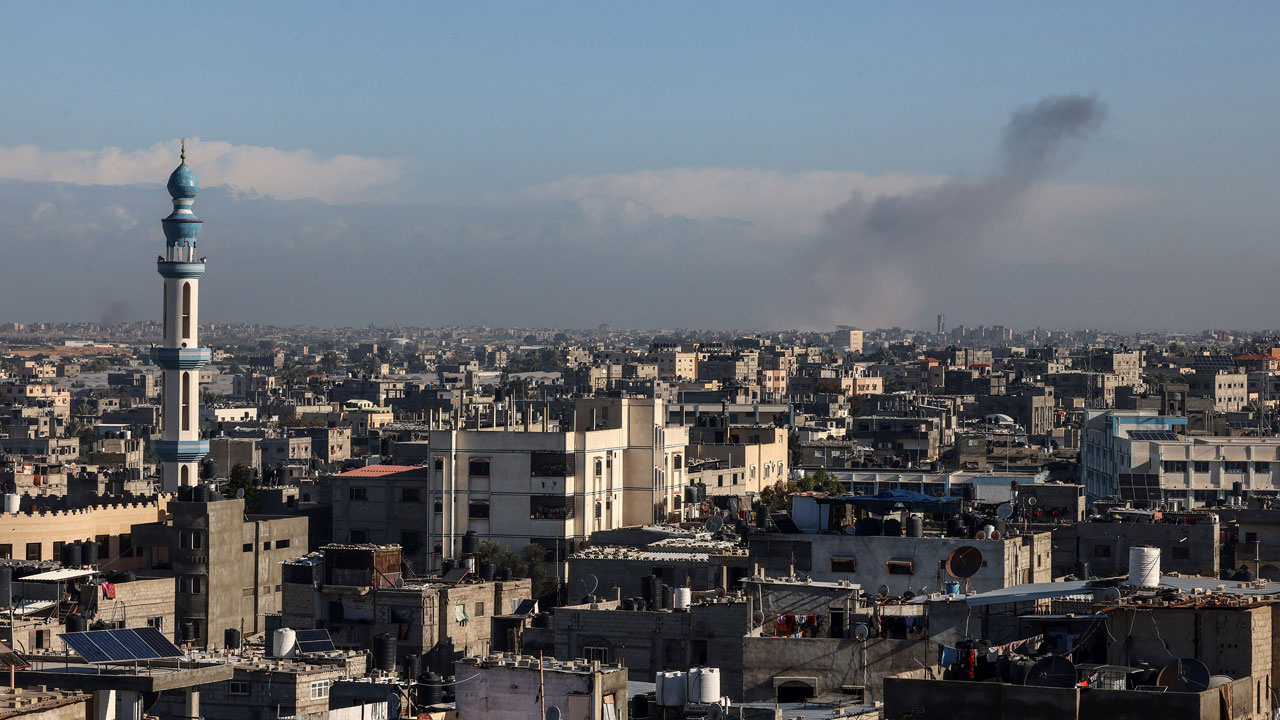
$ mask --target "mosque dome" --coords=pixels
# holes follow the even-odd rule
[[[193,199],[199,191],[199,184],[194,174],[184,161],[173,172],[168,180],[167,187],[169,193],[173,199]]]

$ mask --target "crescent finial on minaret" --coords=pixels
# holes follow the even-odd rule
[[[183,164],[185,164],[186,155],[185,152],[185,136],[181,140],[181,149],[180,158]]]

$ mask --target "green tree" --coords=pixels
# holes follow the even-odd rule
[[[256,513],[259,508],[259,492],[257,486],[253,484],[251,469],[242,463],[237,463],[230,471],[227,486],[228,495],[232,497],[236,495],[237,490],[244,489],[245,513]]]
[[[759,504],[773,510],[787,510],[790,506],[790,496],[795,493],[808,492],[824,492],[830,495],[840,495],[846,492],[844,485],[825,469],[820,469],[813,473],[808,473],[794,483],[782,480],[762,489],[759,498]]]
[[[519,554],[497,543],[483,542],[479,546],[479,562],[492,562],[500,569],[509,569],[515,577],[528,578],[532,579],[532,593],[534,597],[544,597],[555,592],[554,574],[546,563],[547,549],[538,543],[529,543]]]

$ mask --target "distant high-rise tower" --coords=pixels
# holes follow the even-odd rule
[[[945,315],[939,314],[937,317],[937,327],[936,332],[940,334],[944,334],[946,332]]]
[[[152,358],[163,371],[163,438],[156,444],[156,452],[162,463],[162,485],[166,492],[198,483],[199,463],[208,452],[209,443],[199,438],[199,370],[211,360],[211,350],[198,346],[198,287],[205,270],[205,258],[197,256],[196,240],[203,222],[193,214],[191,207],[200,185],[186,163],[184,142],[180,164],[170,176],[167,187],[173,203],[173,212],[162,221],[166,242],[165,254],[158,259],[158,271],[164,280],[163,305],[163,339],[160,345],[152,348]]]

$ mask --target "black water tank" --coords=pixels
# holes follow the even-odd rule
[[[386,672],[394,672],[396,668],[396,650],[395,643],[390,635],[385,632],[374,636],[373,641],[373,656],[376,669]]]
[[[479,539],[476,531],[471,530],[466,532],[462,539],[462,553],[465,555],[474,555],[479,553]]]
[[[8,566],[0,566],[0,607],[12,607],[12,591],[13,569]]]
[[[61,555],[61,560],[64,567],[72,568],[79,567],[83,564],[82,557],[81,546],[79,542],[71,542],[63,544]]]
[[[960,518],[953,516],[949,516],[946,522],[946,535],[953,538],[964,537],[965,533],[964,525]]]
[[[421,674],[422,668],[420,655],[411,654],[406,656],[404,664],[404,670],[406,679],[413,681],[417,679]]]
[[[495,563],[491,562],[481,562],[479,565],[479,571],[481,579],[487,581],[491,581],[495,579],[497,571],[497,567]]]
[[[88,628],[88,620],[84,616],[77,614],[72,614],[67,617],[66,627],[68,632],[85,632]]]
[[[890,537],[900,537],[902,534],[902,523],[896,518],[886,518],[883,523],[883,535]]]
[[[499,570],[498,576],[501,581],[511,581],[513,577],[513,570],[509,567],[504,567]]]
[[[641,596],[647,601],[652,597],[653,591],[654,576],[651,575],[641,576],[640,586],[641,584]]]
[[[182,623],[181,640],[184,642],[194,642],[197,638],[194,621],[187,620]]]
[[[648,696],[644,694],[638,694],[633,697],[632,704],[632,717],[636,720],[643,720],[649,717],[649,705]]]
[[[441,574],[443,575],[447,574],[453,570],[455,566],[454,560],[445,558],[441,562]]]
[[[441,676],[433,672],[428,672],[423,679],[423,684],[425,687],[425,705],[438,705],[443,703],[444,694],[443,679]]]
[[[907,537],[918,538],[923,537],[924,529],[924,522],[922,517],[915,515],[910,515],[907,520]]]
[[[1005,519],[1001,518],[997,518],[995,525],[995,527],[1001,538],[1006,537],[1007,533],[1007,523]]]
[[[92,540],[87,540],[82,542],[82,560],[85,565],[94,566],[98,564],[99,556],[99,548],[98,543]]]

